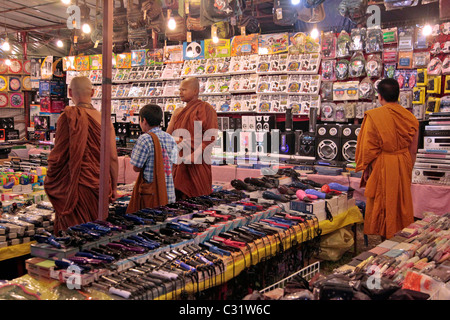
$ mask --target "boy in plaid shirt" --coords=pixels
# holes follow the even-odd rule
[[[163,117],[163,113],[161,107],[157,105],[150,104],[144,106],[139,113],[140,124],[141,128],[144,133],[152,132],[157,136],[160,142],[162,151],[164,171],[166,180],[167,194],[169,203],[175,202],[175,191],[172,173],[172,165],[177,162],[178,152],[177,145],[173,137],[169,134],[161,130],[160,125]],[[143,168],[143,177],[146,183],[151,183],[153,180],[153,176],[155,165],[155,159],[154,144],[152,138],[149,134],[142,134],[137,141],[132,151],[130,162],[135,172],[140,172]]]

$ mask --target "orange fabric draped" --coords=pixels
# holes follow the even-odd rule
[[[146,183],[143,176],[144,167],[142,168],[136,181],[130,201],[126,213],[133,213],[145,208],[152,208],[168,204],[167,188],[166,185],[162,153],[162,149],[158,138],[155,133],[149,132],[153,139],[155,156],[154,173],[154,180],[150,183]]]
[[[182,162],[173,166],[173,176],[175,188],[180,191],[188,197],[192,197],[204,195],[209,195],[212,191],[212,178],[211,165],[205,162],[204,157],[201,164],[194,164],[194,151],[197,146],[201,145],[201,151],[202,155],[206,148],[216,140],[213,136],[210,141],[198,141],[194,141],[194,121],[201,121],[201,130],[202,136],[208,129],[218,129],[218,123],[217,114],[213,107],[207,103],[197,99],[190,102],[178,113],[173,121],[173,127],[167,131],[171,135],[176,129],[185,129],[189,131],[191,138],[191,155],[183,155],[183,149],[180,150],[180,159],[184,157],[191,157],[191,164],[186,164]],[[199,155],[199,150],[196,151]]]
[[[48,158],[48,170],[44,185],[47,195],[55,210],[54,234],[57,234],[59,230],[64,230],[71,226],[96,220],[98,216],[100,163],[100,147],[101,125],[89,112],[99,112],[79,106],[74,107],[66,107],[58,119],[55,140],[55,145]],[[110,194],[112,189],[110,185]]]
[[[418,121],[411,112],[396,103],[389,103],[381,107],[366,112],[357,141],[356,158],[356,171],[369,170],[370,175],[366,182],[363,175],[361,186],[365,185],[366,207],[364,227],[364,234],[377,234],[389,239],[402,229],[414,221],[414,212],[411,193],[411,182],[413,165],[409,148],[415,134],[418,129]]]

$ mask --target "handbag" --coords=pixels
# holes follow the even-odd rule
[[[149,132],[153,140],[154,146],[155,160],[154,166],[153,181],[150,183],[145,182],[143,175],[144,169],[141,170],[138,177],[128,206],[126,212],[129,213],[133,213],[145,208],[152,208],[168,204],[168,199],[163,162],[162,149],[158,138],[153,132]]]

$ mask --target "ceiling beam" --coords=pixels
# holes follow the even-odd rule
[[[60,1],[55,1],[53,2],[46,3],[30,6],[25,6],[14,8],[9,9],[1,11],[0,10],[0,14],[17,11],[28,9],[32,9],[43,6],[50,5],[58,3],[60,3]]]

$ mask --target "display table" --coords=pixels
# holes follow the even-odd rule
[[[412,184],[411,188],[414,210],[414,216],[417,218],[423,218],[423,212],[433,212],[440,215],[450,212],[450,186],[433,185],[425,184]],[[213,181],[230,181],[234,179],[242,179],[246,177],[260,177],[262,172],[258,169],[245,169],[230,165],[225,166],[212,166],[212,173]],[[314,174],[307,174],[307,178],[320,183],[336,182],[354,188],[354,199],[365,201],[364,188],[360,188],[360,178],[341,176],[330,176]]]

